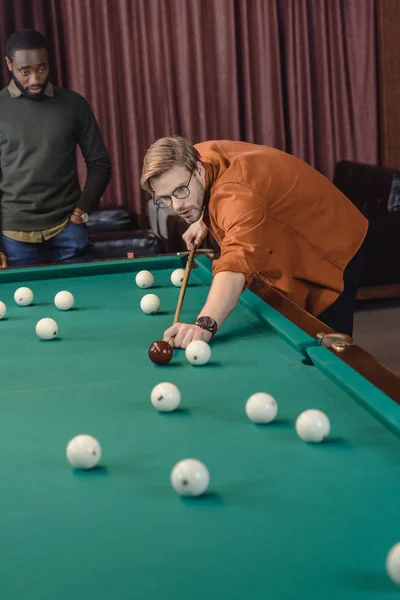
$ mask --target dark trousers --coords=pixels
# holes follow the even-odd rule
[[[353,332],[353,326],[356,298],[364,257],[364,250],[363,244],[348,264],[344,272],[344,289],[342,293],[335,302],[318,316],[319,321],[320,320],[337,332],[352,336]]]
[[[76,262],[93,260],[94,258],[88,236],[87,228],[85,224],[80,224],[69,221],[65,228],[58,234],[50,239],[40,243],[31,243],[14,240],[2,234],[2,248],[7,257],[9,267],[37,265],[52,262],[56,263],[61,262]]]

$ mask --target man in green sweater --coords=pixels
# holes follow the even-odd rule
[[[111,174],[111,163],[95,118],[86,100],[78,94],[70,90],[53,86],[49,80],[48,42],[38,31],[26,29],[13,33],[7,41],[6,62],[12,78],[8,87],[0,91],[0,212],[1,232],[0,267],[40,264],[49,259],[54,262],[68,262],[93,259],[85,225],[89,213],[99,202],[110,180]],[[87,179],[82,191],[78,182],[76,151],[77,144],[81,149],[87,168]]]

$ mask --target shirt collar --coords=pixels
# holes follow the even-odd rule
[[[16,85],[14,80],[12,79],[7,89],[11,97],[14,98],[20,97],[22,94],[21,90]],[[46,96],[50,97],[54,97],[54,90],[53,85],[49,82],[48,82],[45,88],[44,93]]]

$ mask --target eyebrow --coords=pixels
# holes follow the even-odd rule
[[[174,191],[181,187],[186,187],[186,183],[182,183],[174,187],[173,191],[169,194],[162,194],[158,196],[154,195],[159,198],[164,197],[169,197],[173,195]],[[155,195],[154,189],[153,192]]]
[[[32,67],[32,65],[23,65],[17,68],[21,69],[28,69]],[[39,67],[43,66],[47,66],[48,63],[46,62],[42,62],[37,65]]]

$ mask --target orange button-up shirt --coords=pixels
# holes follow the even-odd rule
[[[339,191],[327,178],[298,158],[273,148],[234,141],[208,141],[196,145],[206,172],[206,203],[203,220],[221,247],[221,255],[213,264],[213,274],[223,271],[241,272],[246,276],[246,284],[250,287],[255,274],[267,284],[275,287],[295,303],[314,315],[318,315],[334,302],[343,290],[343,272],[348,263],[360,247],[368,231],[368,221],[348,198]]]

